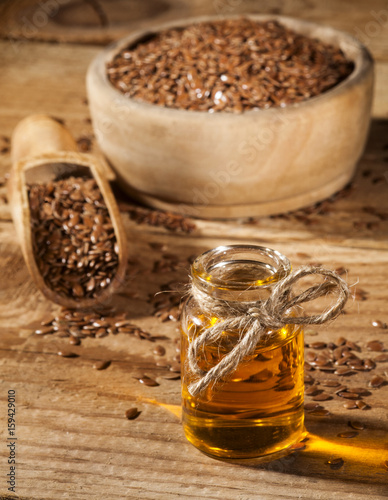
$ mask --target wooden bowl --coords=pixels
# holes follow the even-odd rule
[[[126,97],[111,84],[106,75],[105,66],[120,50],[150,33],[172,26],[181,26],[213,18],[203,17],[166,24],[151,32],[139,31],[117,42],[103,51],[92,62],[87,73],[87,90],[93,125],[100,148],[115,169],[122,186],[130,195],[151,206],[194,216],[223,218],[274,214],[300,208],[329,196],[346,185],[353,175],[356,164],[363,151],[368,133],[373,92],[373,61],[367,49],[351,36],[331,28],[282,16],[250,15],[253,20],[276,19],[295,31],[340,47],[355,66],[353,72],[341,83],[325,93],[302,102],[282,107],[236,114],[223,112],[212,113],[165,108]]]

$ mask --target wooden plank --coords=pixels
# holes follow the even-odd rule
[[[324,244],[331,243],[337,245],[386,248],[388,230],[386,189],[387,153],[386,121],[376,119],[373,123],[366,152],[359,166],[352,189],[347,192],[348,196],[329,201],[308,217],[302,212],[275,218],[247,219],[227,224],[227,234],[243,239],[255,236],[258,241],[291,239],[305,241],[316,239]],[[85,74],[88,64],[99,49],[94,47],[80,46],[54,45],[36,43],[19,45],[18,58],[14,57],[13,48],[8,42],[0,42],[0,65],[4,68],[1,76],[2,102],[0,117],[0,136],[9,137],[19,120],[31,113],[46,113],[63,119],[77,139],[85,137],[91,139],[92,151],[98,152],[94,142],[85,97]],[[199,226],[201,234],[218,236],[226,234],[224,223],[210,221],[200,221]],[[10,167],[9,153],[0,154],[0,176],[4,176]],[[10,220],[9,210],[0,196],[0,219]],[[385,106],[376,95],[375,107]],[[0,137],[0,150],[8,145]],[[5,188],[0,192],[5,196]]]
[[[310,438],[305,451],[263,466],[251,460],[245,466],[215,461],[199,453],[185,441],[176,414],[152,401],[169,405],[178,412],[180,395],[179,382],[162,379],[163,370],[156,367],[152,343],[121,334],[100,339],[84,339],[80,347],[71,347],[80,356],[75,359],[64,359],[55,355],[68,341],[52,336],[33,336],[30,323],[58,310],[40,296],[29,279],[12,229],[7,222],[0,225],[2,234],[1,253],[4,271],[1,289],[1,321],[3,329],[1,340],[1,412],[5,412],[6,394],[9,389],[16,389],[18,406],[17,422],[18,452],[18,494],[32,498],[60,498],[67,492],[74,498],[106,498],[114,494],[118,498],[173,498],[181,495],[186,498],[202,496],[206,498],[255,498],[258,480],[261,488],[260,498],[322,498],[322,494],[337,494],[349,499],[368,491],[368,498],[384,498],[388,479],[382,465],[388,454],[380,445],[387,432],[388,385],[371,391],[372,395],[365,399],[373,408],[366,412],[344,409],[340,397],[323,404],[332,413],[328,418],[306,416]],[[173,357],[177,323],[162,323],[151,316],[152,308],[146,299],[168,281],[187,282],[187,257],[226,240],[210,238],[185,238],[153,232],[127,221],[132,251],[139,261],[137,272],[128,285],[128,291],[137,293],[137,299],[117,298],[118,305],[123,307],[134,322],[151,333],[166,336],[167,340],[158,342],[167,347],[167,360]],[[366,357],[365,344],[368,339],[381,339],[388,347],[387,332],[371,326],[371,319],[388,320],[385,309],[387,256],[385,251],[352,249],[330,246],[318,248],[314,243],[271,242],[281,251],[287,253],[296,266],[303,262],[300,252],[307,252],[331,268],[345,262],[349,270],[347,278],[350,283],[358,282],[368,294],[366,301],[349,302],[347,313],[334,324],[322,328],[317,336],[306,335],[306,341],[334,341],[340,334],[358,343]],[[178,271],[159,273],[151,272],[161,252],[150,247],[149,242],[166,245],[165,251],[176,254],[179,261]],[[353,440],[340,439],[336,435],[349,429],[347,422],[354,419],[364,422],[366,429]],[[131,377],[139,370],[157,380],[160,387],[144,387]],[[372,374],[362,372],[343,381],[351,386],[366,386]],[[91,368],[93,361],[111,359],[113,364],[105,371],[97,372]],[[137,420],[129,421],[124,418],[125,409],[136,406],[143,412]],[[346,466],[339,471],[331,470],[326,461],[339,456],[344,459]],[[384,374],[385,364],[381,364],[375,372]],[[1,474],[6,474],[4,461]]]
[[[305,450],[266,465],[251,461],[242,464],[217,461],[203,455],[186,442],[179,423],[180,381],[163,379],[164,369],[155,366],[154,343],[123,334],[97,339],[83,339],[81,345],[70,347],[80,355],[72,359],[61,358],[55,354],[69,342],[54,335],[43,337],[33,334],[33,324],[59,310],[41,296],[28,276],[16,239],[2,185],[0,189],[0,261],[2,276],[0,283],[0,414],[5,416],[7,391],[15,388],[17,395],[17,494],[22,498],[36,499],[49,498],[95,499],[114,498],[158,499],[191,498],[255,499],[301,498],[306,500],[337,497],[349,500],[356,498],[382,499],[387,497],[388,473],[382,465],[388,458],[386,447],[388,384],[371,390],[365,401],[373,407],[367,411],[343,409],[343,400],[336,396],[323,404],[332,414],[326,417],[307,416],[308,439]],[[354,290],[361,287],[366,293],[366,300],[351,300],[344,315],[331,325],[307,332],[306,341],[335,341],[340,334],[358,343],[363,358],[377,356],[367,350],[366,343],[372,339],[381,340],[388,349],[388,331],[370,326],[374,318],[388,323],[386,308],[388,203],[386,194],[387,148],[387,121],[374,120],[366,152],[360,164],[353,188],[343,197],[322,205],[320,213],[305,214],[301,212],[281,217],[234,221],[195,221],[196,229],[190,234],[176,233],[131,220],[126,212],[136,215],[138,208],[122,198],[123,216],[131,252],[126,295],[117,295],[113,302],[144,330],[167,338],[158,342],[166,347],[168,361],[176,355],[177,322],[162,322],[154,316],[154,308],[148,300],[167,283],[186,283],[190,257],[219,244],[249,242],[274,247],[288,255],[296,267],[306,262],[319,262],[330,268],[347,267],[346,278]],[[0,64],[3,69],[0,84],[0,149],[6,147],[6,138],[21,118],[32,112],[44,112],[64,119],[78,139],[92,134],[85,103],[84,76],[87,65],[98,49],[94,47],[21,43],[16,58],[11,44],[3,41],[0,45]],[[350,386],[367,386],[373,373],[379,373],[388,381],[387,363],[378,363],[374,372],[360,372],[343,380]],[[340,439],[337,434],[349,430],[348,420],[360,420],[367,427],[352,439]],[[176,254],[175,270],[154,271],[155,262],[161,259],[161,254]],[[144,387],[133,377],[139,370],[157,380],[159,387]],[[0,176],[6,174],[10,166],[9,154],[5,151],[0,157]],[[125,411],[134,405],[142,412],[138,419],[130,421],[125,418]],[[95,371],[91,365],[97,360],[112,360],[110,367],[103,371]],[[326,461],[340,456],[344,459],[344,467],[332,470]],[[3,479],[8,471],[3,449],[0,470]],[[6,483],[2,478],[0,496],[6,498]],[[1,437],[5,443],[6,427],[2,418]]]
[[[105,44],[126,35],[129,31],[147,26],[152,26],[172,20],[204,15],[216,15],[220,16],[250,13],[270,13],[297,17],[329,25],[348,32],[359,39],[368,46],[377,59],[388,60],[388,39],[387,35],[388,11],[385,0],[372,0],[367,3],[361,0],[351,2],[330,0],[323,3],[316,0],[306,2],[253,0],[216,0],[212,2],[205,0],[197,0],[193,2],[182,0],[149,0],[145,3],[134,0],[105,0],[93,1],[55,0],[40,2],[36,0],[22,0],[17,2],[8,1],[4,2],[0,35],[4,37],[51,41]]]

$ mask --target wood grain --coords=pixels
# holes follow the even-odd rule
[[[279,14],[322,23],[347,32],[358,39],[368,47],[379,64],[376,82],[376,92],[379,104],[373,107],[374,116],[388,117],[388,104],[385,90],[388,78],[388,16],[388,8],[385,0],[362,1],[330,0],[323,2],[316,0],[230,0],[197,0],[193,2],[182,0],[148,0],[142,3],[135,0],[59,0],[48,0],[39,3],[35,0],[4,0],[0,6],[0,37],[8,40],[12,48],[12,53],[16,53],[19,47],[30,40],[52,42],[65,42],[104,45],[127,35],[130,31],[149,27],[172,20],[205,15],[219,15],[221,18],[226,15],[250,13]]]
[[[163,369],[155,367],[154,344],[125,334],[96,339],[86,339],[72,349],[80,355],[76,359],[63,359],[56,354],[68,341],[51,336],[41,337],[33,334],[33,324],[59,310],[41,295],[28,275],[10,218],[4,182],[0,179],[0,326],[0,437],[4,445],[6,436],[6,399],[9,388],[17,391],[17,495],[24,499],[82,499],[128,498],[153,500],[183,498],[257,500],[341,498],[345,500],[364,498],[379,500],[388,497],[388,473],[381,464],[388,459],[386,440],[388,425],[388,384],[373,390],[366,400],[373,408],[367,411],[345,410],[337,397],[323,405],[331,411],[330,417],[306,416],[309,435],[305,450],[266,465],[253,462],[227,463],[206,457],[185,441],[179,421],[180,382],[162,379]],[[271,246],[285,253],[296,267],[306,262],[319,262],[331,268],[342,266],[348,269],[346,278],[353,288],[365,289],[366,300],[350,300],[344,315],[334,323],[321,328],[316,336],[306,335],[306,340],[335,340],[340,334],[358,343],[365,351],[367,340],[380,339],[388,349],[388,331],[371,327],[373,318],[388,322],[386,285],[388,276],[388,200],[387,195],[388,121],[376,119],[373,123],[366,152],[360,163],[351,189],[308,213],[299,212],[274,218],[244,219],[232,222],[195,221],[196,229],[188,235],[137,223],[127,215],[136,213],[136,205],[121,195],[122,214],[129,245],[128,296],[117,295],[114,300],[117,307],[126,311],[132,321],[153,334],[168,337],[159,342],[167,348],[166,360],[175,356],[176,321],[162,322],[153,315],[154,309],[149,300],[167,282],[187,282],[188,258],[219,244],[249,242]],[[21,42],[16,56],[10,41],[0,43],[0,96],[0,178],[11,169],[7,140],[17,122],[29,113],[40,112],[63,118],[77,139],[88,136],[92,141],[92,151],[96,153],[85,99],[84,80],[86,68],[99,47]],[[318,4],[297,2],[271,4],[288,11],[299,8],[302,16],[333,20],[337,24],[355,16],[365,25],[369,9],[384,9],[371,3],[358,10],[345,2]],[[355,439],[341,440],[336,434],[349,430],[348,420],[360,420],[367,426]],[[0,461],[0,498],[8,498],[5,476],[8,471],[5,449],[2,445]],[[162,259],[162,254],[176,254],[176,271],[154,271],[155,262]],[[132,376],[138,370],[158,380],[159,387],[144,387]],[[349,385],[367,385],[372,374],[365,371],[347,379]],[[386,98],[378,93],[375,102],[375,117],[386,116]],[[345,463],[340,470],[332,470],[326,461],[342,455]],[[142,412],[137,419],[129,422],[124,412],[134,405]],[[97,371],[91,368],[95,360],[112,360],[107,370]],[[380,363],[375,371],[387,379],[388,363]],[[377,79],[386,77],[383,64],[377,66]]]

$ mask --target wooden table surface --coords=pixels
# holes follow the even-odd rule
[[[377,499],[388,498],[388,362],[378,362],[375,369],[342,377],[348,387],[366,387],[370,394],[364,397],[368,410],[347,410],[338,395],[321,405],[330,412],[326,415],[305,414],[309,436],[304,449],[264,466],[254,461],[235,463],[216,461],[200,453],[184,439],[180,422],[180,381],[163,379],[167,369],[155,365],[159,358],[170,362],[176,355],[177,322],[158,319],[152,297],[163,288],[186,283],[190,258],[204,250],[226,243],[254,243],[274,247],[287,255],[296,266],[306,262],[318,262],[332,269],[344,267],[353,295],[344,313],[334,324],[306,331],[306,342],[335,342],[340,335],[358,344],[361,358],[376,358],[380,353],[367,350],[369,340],[380,340],[388,350],[388,329],[372,327],[372,319],[388,323],[387,299],[388,255],[388,26],[388,7],[385,1],[301,1],[206,0],[92,1],[50,1],[2,2],[0,17],[0,222],[1,244],[0,316],[1,326],[0,349],[0,498],[15,498],[7,489],[7,391],[16,390],[16,434],[17,438],[16,496],[27,499],[100,499],[123,498],[146,499],[202,498],[209,499]],[[35,336],[34,327],[45,317],[56,314],[60,309],[43,298],[29,278],[16,238],[7,203],[5,177],[10,168],[9,137],[17,122],[29,113],[44,112],[64,120],[83,148],[95,148],[85,96],[85,70],[101,46],[134,28],[174,18],[210,13],[226,14],[239,12],[274,12],[324,22],[364,38],[376,59],[376,89],[370,138],[353,183],[343,192],[318,206],[281,216],[231,221],[190,221],[177,219],[178,230],[168,226],[171,216],[140,207],[119,194],[131,254],[125,293],[115,297],[112,303],[142,329],[160,338],[151,342],[126,333],[82,340],[81,345],[70,347],[79,357],[62,359],[56,352],[69,347],[68,340],[55,335]],[[359,421],[366,427],[351,439],[337,436],[351,430],[348,421]],[[145,387],[134,376],[140,372],[158,380],[159,387]],[[136,420],[126,420],[124,411],[135,406],[142,412]],[[97,371],[91,366],[98,360],[112,361],[106,370]],[[167,348],[166,357],[158,358],[152,351],[157,343]],[[385,380],[379,388],[370,387],[369,382],[376,373]],[[344,462],[341,468],[331,467],[327,461],[341,457]],[[315,370],[308,373],[322,383],[323,374]]]

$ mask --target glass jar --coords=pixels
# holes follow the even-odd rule
[[[181,340],[182,356],[182,416],[185,435],[192,444],[208,455],[225,458],[250,458],[257,457],[276,458],[305,436],[303,399],[304,393],[304,349],[303,330],[300,326],[288,325],[276,331],[266,330],[252,354],[245,357],[243,361],[229,377],[208,387],[196,396],[190,395],[188,387],[195,378],[188,368],[187,353],[189,342],[208,328],[221,320],[214,315],[205,313],[195,298],[191,295],[186,302],[182,318]],[[192,283],[208,296],[226,301],[232,307],[235,302],[254,302],[265,300],[271,292],[273,285],[290,273],[291,265],[288,259],[276,251],[258,246],[239,245],[218,247],[199,256],[191,266]],[[205,372],[217,364],[237,344],[241,331],[224,331],[219,343],[206,345],[197,362],[199,367]],[[287,315],[295,315],[294,311],[288,310]]]

